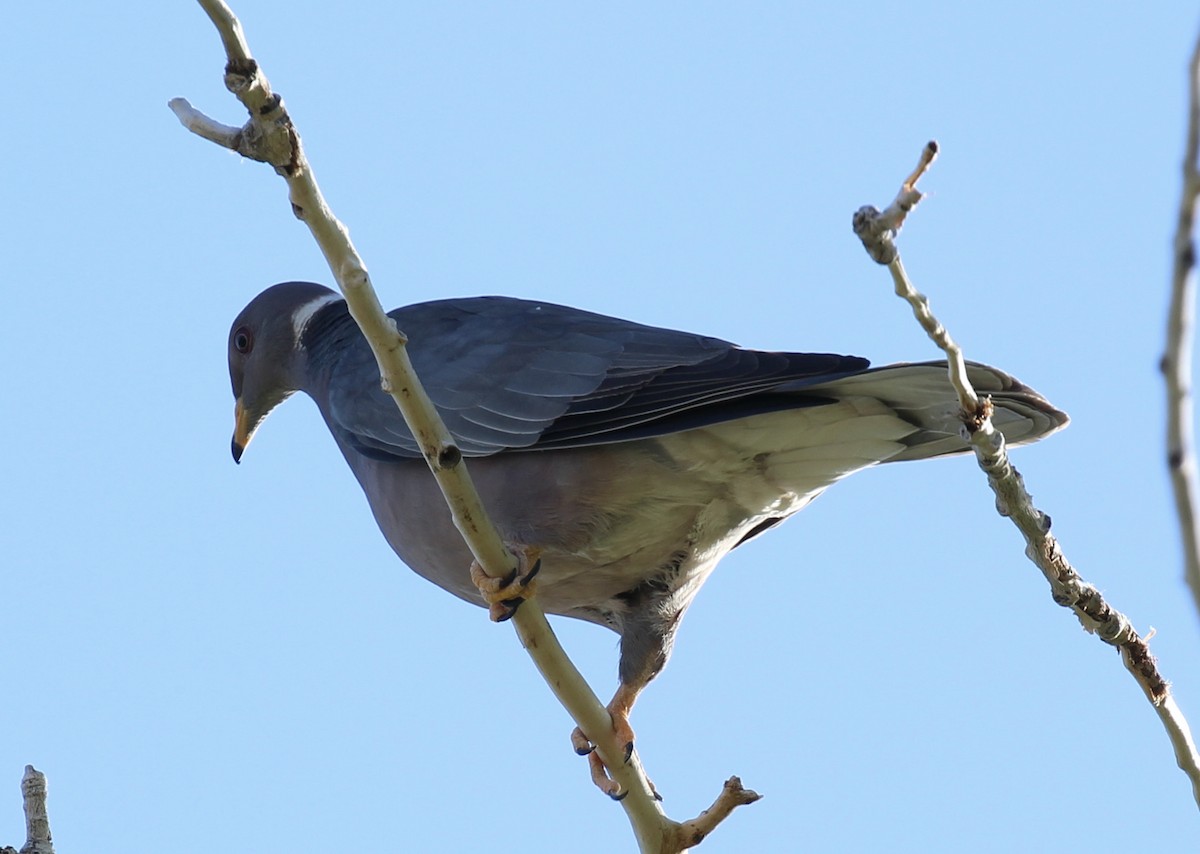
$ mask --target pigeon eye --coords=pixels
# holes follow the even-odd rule
[[[236,350],[240,353],[245,354],[249,353],[253,345],[253,340],[249,329],[242,327],[237,330],[233,337],[233,343]]]

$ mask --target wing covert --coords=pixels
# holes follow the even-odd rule
[[[389,312],[409,338],[409,355],[426,389],[466,457],[487,456],[501,451],[589,445],[669,432],[762,411],[824,402],[793,393],[750,400],[786,383],[793,388],[859,372],[868,366],[865,359],[827,354],[793,354],[742,350],[721,339],[657,328],[553,304],[498,297],[482,297],[422,303]],[[340,353],[329,396],[331,420],[342,438],[369,456],[420,457],[417,445],[390,398],[379,389],[376,363],[360,336]]]

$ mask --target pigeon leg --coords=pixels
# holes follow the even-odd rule
[[[511,618],[522,603],[533,595],[535,588],[534,579],[542,567],[536,549],[525,547],[513,548],[518,558],[518,565],[504,577],[489,576],[477,561],[473,561],[470,570],[472,580],[489,606],[489,616],[493,622],[502,622]]]
[[[631,606],[621,624],[621,654],[619,670],[619,686],[607,706],[616,740],[623,754],[622,759],[627,764],[633,756],[634,734],[629,721],[630,711],[641,693],[662,669],[668,660],[677,628],[687,603],[674,599],[674,591],[655,580],[635,588],[620,598]],[[595,742],[577,727],[572,734],[572,744],[577,753],[588,756],[593,780],[600,789],[611,797],[618,799],[624,796],[594,749]]]

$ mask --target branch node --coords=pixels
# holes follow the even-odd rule
[[[225,68],[224,81],[227,89],[239,98],[254,85],[259,71],[257,62],[251,58],[230,59]]]
[[[898,255],[894,242],[897,231],[888,224],[879,210],[873,206],[868,205],[859,208],[852,217],[852,228],[861,241],[870,257],[879,264],[884,265],[892,263]]]
[[[265,103],[258,108],[258,115],[264,119],[268,119],[272,113],[278,112],[283,113],[283,102],[281,96],[276,93],[272,93],[268,99],[267,103]]]
[[[937,156],[938,148],[936,141],[929,141],[922,150],[917,166],[905,179],[893,202],[882,212],[872,206],[861,206],[852,217],[853,231],[861,240],[869,256],[881,265],[890,265],[898,259],[898,251],[893,243],[907,216],[925,196],[916,189],[917,182],[928,170]]]
[[[694,819],[680,823],[675,828],[676,842],[681,848],[667,850],[685,850],[700,843],[739,806],[747,805],[760,800],[762,796],[755,791],[744,788],[739,777],[733,775],[724,784],[722,790],[713,804]]]
[[[448,445],[439,450],[436,463],[439,469],[448,469],[458,466],[462,460],[462,454],[460,449],[455,445]]]

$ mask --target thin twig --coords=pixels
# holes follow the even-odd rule
[[[249,51],[239,21],[222,0],[198,0],[220,33],[228,55],[225,84],[247,109],[251,119],[241,128],[231,128],[205,116],[179,97],[168,104],[187,129],[250,158],[270,163],[287,182],[294,214],[309,226],[379,364],[383,389],[393,397],[440,486],[458,528],[484,572],[494,578],[505,576],[517,565],[517,558],[506,546],[483,507],[459,451],[412,368],[405,346],[407,339],[383,310],[362,260],[354,248],[344,225],[334,217],[319,189],[290,116]],[[666,817],[636,756],[626,763],[623,748],[616,741],[609,714],[563,651],[534,596],[527,599],[511,618],[519,638],[553,692],[593,743],[621,791],[620,800],[633,827],[641,851],[668,854],[683,851],[683,825]],[[725,793],[716,803],[727,807],[695,820],[706,834],[737,805]]]
[[[1172,286],[1167,326],[1166,346],[1161,365],[1165,379],[1167,402],[1167,462],[1179,520],[1185,563],[1184,577],[1192,593],[1196,608],[1200,613],[1200,530],[1197,526],[1196,502],[1196,461],[1193,446],[1193,407],[1191,395],[1195,298],[1196,249],[1193,237],[1197,199],[1200,194],[1200,173],[1197,168],[1200,157],[1200,40],[1198,40],[1189,65],[1189,97],[1187,134],[1182,169],[1182,188],[1173,248]]]
[[[722,821],[737,807],[755,802],[761,798],[759,794],[743,787],[740,778],[733,776],[726,781],[720,794],[709,809],[700,814],[697,818],[679,825],[677,833],[677,841],[681,850],[696,846]]]
[[[903,182],[900,190],[890,205],[883,212],[872,206],[865,206],[854,214],[854,231],[861,239],[868,254],[879,264],[888,264],[896,257],[897,251],[894,241],[908,214],[924,197],[916,188],[916,183],[932,165],[938,154],[938,144],[931,140],[923,148],[917,165]]]
[[[1179,766],[1191,781],[1195,800],[1200,807],[1200,757],[1188,726],[1144,638],[1140,637],[1127,617],[1107,603],[1097,588],[1083,580],[1064,556],[1055,537],[1050,534],[1050,517],[1035,507],[1018,471],[1009,462],[1003,435],[991,423],[992,404],[989,398],[980,399],[967,378],[962,352],[929,309],[928,299],[914,288],[905,271],[894,243],[898,226],[877,224],[875,217],[886,217],[904,197],[907,212],[921,199],[910,176],[894,203],[882,214],[865,207],[855,213],[854,228],[872,257],[887,265],[895,283],[896,293],[907,301],[929,337],[947,354],[949,377],[959,397],[965,435],[995,494],[998,513],[1011,519],[1026,540],[1026,554],[1049,582],[1055,603],[1071,609],[1085,629],[1119,650],[1123,663],[1149,699],[1168,734]]]

